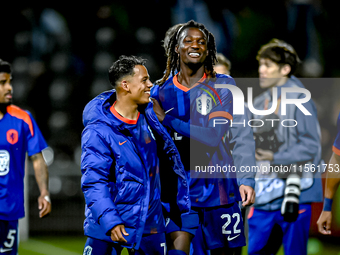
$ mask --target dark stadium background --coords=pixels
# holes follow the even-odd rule
[[[86,103],[96,95],[110,87],[107,77],[107,68],[121,55],[138,55],[147,59],[147,65],[152,82],[159,79],[165,68],[165,57],[161,42],[167,29],[174,24],[176,17],[174,10],[179,2],[155,0],[137,1],[104,1],[100,0],[66,4],[62,1],[54,1],[24,4],[14,1],[1,2],[0,27],[0,58],[13,64],[14,103],[32,112],[50,146],[54,151],[54,162],[49,168],[51,197],[53,204],[53,211],[51,216],[39,221],[36,201],[38,191],[31,166],[28,174],[29,208],[28,215],[30,236],[45,235],[82,235],[82,225],[84,218],[84,201],[80,186],[80,136],[82,129],[82,111]],[[340,40],[338,26],[340,19],[334,1],[308,1],[314,4],[295,6],[299,12],[293,30],[288,5],[299,1],[249,1],[226,1],[222,4],[215,0],[201,2],[207,6],[202,11],[209,16],[212,22],[222,27],[218,51],[224,53],[232,62],[231,75],[237,79],[257,78],[257,62],[255,58],[258,48],[275,37],[293,44],[304,63],[297,73],[298,77],[306,78],[313,98],[317,104],[323,139],[323,159],[328,163],[331,153],[331,146],[336,133],[335,121],[340,108],[340,94],[339,83],[340,70],[339,51]],[[321,237],[317,232],[315,223],[321,210],[321,204],[315,204],[311,226],[311,235],[325,241],[334,241],[332,237]],[[334,208],[335,212],[333,236],[340,237],[340,203],[335,202]],[[189,15],[197,1],[184,1],[187,5],[185,10]],[[311,20],[306,14],[313,8]],[[254,86],[255,93],[260,93],[259,87]],[[308,52],[309,48],[312,52],[312,59]],[[243,88],[247,86],[245,81]]]

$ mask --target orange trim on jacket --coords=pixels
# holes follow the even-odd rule
[[[128,119],[122,116],[118,113],[114,107],[114,106],[116,103],[115,101],[114,103],[110,108],[110,110],[114,116],[118,118],[120,120],[127,124],[136,124],[140,115],[140,113],[138,113],[137,120],[134,120]]]
[[[187,92],[191,89],[203,82],[206,78],[207,77],[205,73],[204,73],[203,77],[196,83],[191,87],[189,88],[183,85],[178,82],[178,74],[176,74],[173,78],[173,83],[176,87],[185,92]]]
[[[209,116],[209,120],[216,117],[221,117],[226,118],[230,120],[233,120],[233,118],[231,114],[227,112],[223,111],[215,111],[217,112],[212,112]]]

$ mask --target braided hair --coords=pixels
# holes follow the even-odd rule
[[[215,78],[215,73],[213,67],[217,60],[216,56],[216,52],[215,39],[212,33],[208,31],[204,25],[200,23],[190,20],[189,22],[185,23],[181,26],[178,27],[175,33],[173,33],[169,40],[169,44],[166,51],[167,60],[166,69],[164,74],[162,78],[156,82],[159,85],[163,85],[171,73],[173,77],[176,71],[180,71],[180,62],[179,55],[175,51],[175,49],[178,44],[178,39],[180,38],[180,34],[187,28],[197,28],[201,30],[206,36],[207,40],[208,55],[206,58],[204,63],[205,67],[205,72],[208,78]]]

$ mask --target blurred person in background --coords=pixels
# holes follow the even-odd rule
[[[24,184],[26,152],[32,161],[36,179],[40,192],[38,199],[39,217],[41,218],[47,215],[51,212],[51,203],[49,195],[48,182],[48,168],[43,157],[42,151],[48,147],[35,121],[30,112],[24,110],[12,104],[12,97],[13,89],[11,83],[12,76],[11,65],[7,62],[0,59],[0,254],[17,254],[18,250],[18,219],[25,217],[24,204]]]
[[[227,74],[225,75],[230,75],[231,65],[231,63],[229,59],[225,57],[222,53],[216,53],[217,61],[215,65],[214,66],[214,70],[216,73]]]
[[[173,203],[169,205],[176,208],[177,213],[190,211],[190,203],[188,181],[178,152],[170,136],[162,125],[158,121],[149,98],[152,84],[149,79],[149,75],[145,65],[145,60],[134,56],[122,56],[109,68],[109,80],[114,89],[104,92],[89,102],[84,109],[83,118],[84,129],[81,137],[82,143],[81,169],[82,173],[81,184],[86,203],[84,229],[87,239],[84,249],[84,254],[120,254],[123,248],[127,248],[130,254],[166,254],[165,223],[162,210],[161,197],[161,180],[163,170],[159,166],[158,153],[166,153],[170,170],[178,182],[172,184],[172,188],[165,191],[168,195],[172,195]]]
[[[323,209],[317,222],[319,232],[325,235],[331,235],[332,211],[332,207],[333,199],[338,188],[340,183],[340,168],[339,170],[340,164],[340,112],[339,114],[337,124],[337,135],[334,142],[332,149],[333,153],[328,164],[326,176],[326,182],[324,191],[324,200]]]
[[[232,99],[231,92],[227,89],[213,89],[215,82],[234,84],[234,80],[229,76],[214,73],[213,66],[216,60],[216,50],[214,36],[206,29],[204,25],[193,21],[190,21],[177,28],[170,38],[167,53],[167,66],[164,75],[153,88],[151,95],[154,99],[154,109],[159,119],[164,126],[168,128],[179,151],[190,181],[190,195],[193,208],[189,215],[185,215],[177,223],[173,220],[171,211],[167,211],[169,222],[166,230],[169,237],[169,254],[190,254],[190,243],[195,235],[202,235],[203,245],[203,251],[211,250],[211,254],[223,254],[227,252],[233,253],[236,247],[245,245],[241,213],[237,202],[242,201],[244,206],[253,203],[255,194],[253,188],[254,178],[242,178],[236,181],[236,174],[228,173],[222,177],[210,178],[201,178],[192,176],[193,165],[209,166],[216,163],[222,166],[229,166],[233,164],[229,148],[229,142],[226,134],[229,128],[229,124],[214,128],[212,126],[214,119],[220,117],[224,120],[232,119],[232,111],[231,107]],[[200,108],[200,103],[196,104],[197,100],[201,100],[203,96],[209,95],[209,100],[221,100],[217,105],[207,109]],[[215,99],[210,98],[212,93],[218,93]],[[206,115],[202,114],[204,110],[208,111]],[[252,136],[250,141],[254,143]]]
[[[250,211],[248,216],[249,234],[248,254],[275,254],[283,243],[284,255],[307,254],[307,248],[312,208],[310,203],[322,201],[321,171],[311,171],[319,167],[321,160],[321,144],[320,129],[315,104],[311,99],[302,105],[312,115],[306,115],[294,104],[287,104],[285,116],[280,109],[282,91],[287,88],[293,88],[299,92],[287,93],[286,98],[297,101],[307,96],[301,90],[305,87],[293,74],[300,62],[297,53],[291,45],[281,40],[273,39],[261,47],[256,58],[259,64],[258,70],[259,74],[260,87],[267,90],[254,99],[253,107],[257,110],[271,110],[275,112],[265,116],[253,114],[249,119],[258,119],[266,124],[261,125],[255,122],[253,130],[256,144],[256,159],[259,166],[267,166],[265,171],[258,173],[255,186],[256,196],[254,207]],[[296,170],[286,172],[269,171],[270,167],[280,167],[281,166]],[[265,119],[272,119],[278,121],[269,122]],[[285,120],[290,120],[285,122],[285,126],[280,124]],[[295,120],[297,122],[295,126],[291,123]]]
[[[166,31],[162,46],[163,47],[165,51],[165,54],[167,57],[169,53],[170,55],[170,52],[168,52],[169,48],[169,45],[171,37],[177,32],[180,27],[182,27],[184,23],[179,23],[171,27]]]

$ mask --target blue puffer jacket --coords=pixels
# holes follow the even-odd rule
[[[110,232],[113,227],[119,224],[124,224],[129,235],[124,237],[128,241],[123,247],[138,249],[142,237],[148,209],[150,189],[149,177],[146,173],[149,166],[143,162],[138,154],[138,150],[132,140],[131,134],[124,124],[115,119],[110,111],[110,107],[116,99],[115,91],[111,90],[101,94],[87,104],[83,113],[83,123],[85,127],[82,134],[82,145],[81,168],[82,173],[81,184],[86,203],[84,227],[85,235],[94,238],[111,242]],[[156,141],[162,140],[162,148],[178,177],[177,206],[181,213],[187,213],[190,209],[189,190],[185,172],[177,150],[170,136],[158,120],[153,110],[151,101],[144,110],[140,111],[145,117],[152,131],[159,137]],[[121,141],[126,141],[123,147],[118,145]]]

